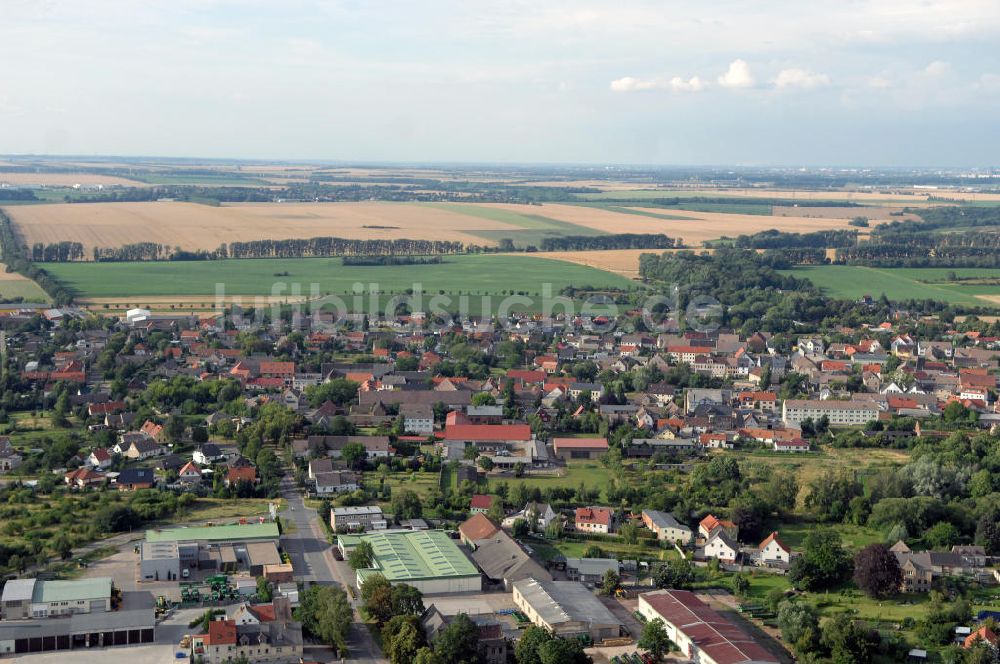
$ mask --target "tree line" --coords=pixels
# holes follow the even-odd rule
[[[8,216],[0,209],[0,252],[8,271],[16,272],[36,282],[50,297],[57,306],[71,303],[73,295],[71,290],[54,278],[46,271],[33,263],[27,249],[21,243]]]
[[[34,201],[38,199],[34,192],[29,189],[0,188],[0,200],[5,201]]]
[[[39,262],[67,262],[77,260],[82,260],[84,256],[84,248],[81,242],[63,241],[47,244],[38,242],[33,244],[31,248],[31,260]]]
[[[316,237],[305,239],[269,240],[258,240],[246,242],[231,242],[228,247],[229,258],[300,257],[354,256],[385,256],[407,254],[432,255],[461,253],[464,249],[463,243],[456,241],[397,239],[393,240],[373,239],[361,240],[330,237]]]
[[[679,242],[663,234],[645,234],[623,233],[606,235],[547,237],[542,239],[538,246],[541,251],[566,251],[589,250],[629,249],[669,249],[679,246]]]
[[[835,229],[804,233],[781,232],[775,229],[770,229],[749,235],[741,235],[736,238],[734,245],[739,248],[767,249],[772,248],[811,248],[818,249],[848,247],[856,246],[858,239],[858,230]]]
[[[1000,267],[1000,234],[981,231],[966,231],[949,233],[927,232],[898,232],[873,235],[872,240],[854,247],[837,249],[835,262],[848,264],[885,267]]]

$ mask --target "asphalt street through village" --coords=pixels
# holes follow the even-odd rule
[[[283,524],[295,524],[291,529],[286,527],[281,539],[282,547],[291,557],[296,576],[303,580],[306,586],[316,583],[338,585],[346,591],[351,571],[347,563],[335,561],[324,527],[316,510],[305,505],[302,494],[290,477],[286,476],[282,482],[282,496],[287,500],[287,508],[279,514]],[[386,664],[387,660],[381,654],[367,626],[360,617],[360,602],[348,596],[354,610],[354,623],[349,637],[347,661],[377,664]]]

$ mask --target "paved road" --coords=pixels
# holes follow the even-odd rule
[[[290,477],[286,476],[282,482],[282,496],[287,500],[287,507],[280,515],[283,524],[295,524],[291,531],[281,537],[282,548],[291,556],[296,575],[309,585],[313,583],[337,585],[345,589],[350,583],[348,576],[350,570],[346,565],[335,560],[324,527],[316,510],[305,506],[302,494]],[[348,642],[349,662],[360,662],[368,664],[388,664],[375,643],[368,628],[359,617],[359,601],[350,600],[355,614],[355,619]]]

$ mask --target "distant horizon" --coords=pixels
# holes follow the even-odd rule
[[[134,154],[90,154],[0,153],[0,159],[79,160],[93,160],[97,163],[109,160],[142,160],[172,162],[217,162],[221,164],[233,164],[328,165],[340,167],[402,167],[417,168],[490,166],[508,168],[524,167],[533,168],[583,168],[590,169],[613,168],[678,169],[701,169],[705,170],[732,169],[771,169],[792,171],[802,169],[813,171],[854,171],[875,170],[901,172],[914,170],[929,171],[944,169],[958,171],[996,171],[1000,178],[1000,162],[996,165],[919,164],[901,165],[774,163],[704,163],[607,162],[509,161],[474,160],[461,161],[451,160],[432,161],[344,159],[256,157]]]

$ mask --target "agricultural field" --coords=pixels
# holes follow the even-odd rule
[[[876,268],[860,266],[829,265],[825,266],[802,266],[784,272],[799,277],[807,278],[834,297],[854,299],[867,295],[877,297],[884,293],[889,299],[936,299],[958,304],[987,306],[991,304],[1000,306],[1000,269],[958,268]],[[952,273],[960,279],[970,279],[973,281],[949,281],[948,276]]]
[[[529,208],[547,218],[606,233],[665,234],[673,238],[681,238],[688,247],[698,247],[709,241],[725,236],[748,234],[770,229],[791,232],[806,232],[829,229],[849,228],[848,219],[837,219],[794,217],[775,217],[757,214],[735,214],[686,210],[678,215],[672,214],[669,209],[628,206],[625,213],[603,207],[563,204],[546,204]],[[495,204],[482,207],[518,212],[523,210],[524,206]]]
[[[471,233],[494,244],[504,238],[512,239],[516,247],[523,248],[529,245],[538,245],[545,237],[566,236],[591,236],[614,232],[591,228],[533,213],[534,209],[544,209],[551,206],[512,206],[503,208],[491,205],[478,204],[440,203],[426,206],[442,210],[446,213],[458,213],[472,217],[501,223],[517,229],[513,234],[510,230],[472,230]]]
[[[722,237],[735,237],[742,234],[751,234],[772,229],[780,231],[805,233],[833,229],[850,229],[849,219],[821,218],[798,216],[779,217],[756,214],[738,214],[685,210],[683,214],[692,218],[690,221],[678,221],[669,223],[641,220],[628,230],[621,232],[663,232],[672,237],[683,239],[685,246],[698,247]],[[645,213],[663,213],[662,208],[648,208],[634,207],[630,209]]]
[[[4,172],[0,165],[0,186],[6,185],[13,187],[29,186],[64,187],[71,187],[75,185],[88,186],[95,186],[99,185],[108,186],[117,185],[133,187],[145,186],[145,183],[138,180],[114,176],[83,172]]]
[[[635,288],[635,283],[621,276],[588,267],[550,259],[541,259],[526,255],[481,254],[444,257],[441,264],[389,266],[344,266],[340,258],[262,259],[178,262],[114,263],[72,263],[44,264],[46,269],[76,292],[83,303],[122,302],[145,303],[145,295],[163,301],[175,298],[180,302],[193,297],[213,302],[217,284],[223,284],[226,295],[291,297],[293,285],[298,285],[301,295],[309,296],[311,284],[318,284],[319,294],[337,294],[351,306],[356,282],[364,285],[366,307],[369,284],[376,284],[384,300],[422,283],[425,299],[439,293],[494,296],[495,307],[504,294],[519,291],[535,296],[541,294],[542,284],[551,283],[554,295],[567,285],[603,288]],[[272,291],[275,284],[285,285],[283,289]]]
[[[630,279],[637,279],[639,275],[639,257],[645,253],[661,253],[672,250],[637,249],[620,249],[618,250],[595,250],[559,252],[538,252],[531,255],[537,258],[545,258],[564,261],[614,273]]]
[[[800,232],[847,227],[848,219],[750,214],[689,210],[676,214],[662,208],[552,204],[534,205],[502,204],[357,202],[353,203],[260,203],[213,206],[185,202],[161,201],[153,202],[32,205],[11,207],[8,212],[26,244],[80,241],[88,257],[93,247],[116,247],[135,242],[151,242],[187,250],[214,250],[222,243],[266,239],[284,239],[329,236],[351,239],[407,239],[460,241],[468,244],[493,245],[505,237],[522,247],[538,243],[545,237],[618,233],[662,234],[681,239],[694,248],[716,238],[771,229]]]
[[[491,244],[471,233],[477,231],[501,230],[513,235],[519,226],[429,206],[378,202],[348,203],[240,204],[213,206],[182,202],[141,202],[137,203],[106,203],[21,206],[9,209],[8,213],[26,244],[77,241],[83,243],[87,257],[94,246],[115,247],[138,242],[151,242],[189,250],[214,250],[222,243],[268,239],[286,239],[330,236],[351,239],[413,239],[459,241],[474,244]]]
[[[987,201],[1000,202],[1000,194],[941,189],[931,191],[906,188],[894,188],[881,191],[811,190],[789,190],[765,188],[741,188],[661,189],[637,188],[632,190],[620,189],[578,195],[580,199],[589,200],[621,199],[694,198],[698,197],[715,198],[754,198],[823,201],[845,201],[866,202],[875,205],[891,204],[920,206],[941,201],[929,201],[931,197],[956,201]]]
[[[825,207],[811,206],[806,207],[792,206],[772,206],[772,212],[773,216],[790,216],[852,219],[856,217],[864,217],[874,221],[893,221],[916,220],[917,216],[911,213],[903,213],[904,206],[887,206],[844,207],[832,206]]]
[[[0,264],[0,302],[7,302],[17,298],[22,298],[22,301],[31,302],[49,302],[49,297],[35,282],[15,272],[6,272],[6,265]]]

